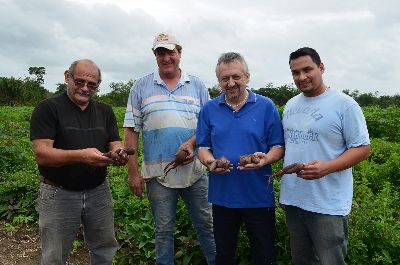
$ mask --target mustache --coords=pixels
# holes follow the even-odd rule
[[[78,93],[84,96],[90,96],[92,95],[88,92],[79,91]]]

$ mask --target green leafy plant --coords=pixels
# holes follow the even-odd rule
[[[355,188],[355,197],[352,212],[350,216],[350,232],[348,262],[352,264],[386,264],[399,264],[400,262],[400,206],[400,195],[399,191],[394,189],[389,182],[385,182],[381,190],[374,194],[369,187],[368,179],[363,179],[357,181]]]
[[[372,153],[370,157],[353,168],[354,180],[354,192],[353,207],[350,216],[349,252],[347,258],[348,265],[368,264],[400,264],[400,155],[400,130],[398,125],[400,117],[400,108],[386,108],[368,107],[363,108],[372,140]],[[38,216],[35,210],[39,187],[38,173],[29,138],[29,121],[33,107],[0,107],[0,179],[0,217],[4,221],[4,227],[11,231],[24,224],[37,222]],[[116,234],[121,247],[114,258],[114,264],[154,264],[154,225],[147,197],[139,198],[133,196],[128,186],[127,168],[111,166],[109,170],[109,179],[114,201]],[[205,264],[198,242],[197,237],[183,202],[178,203],[175,237],[175,264]],[[289,237],[285,222],[285,214],[276,202],[276,247],[278,264],[291,264]],[[237,252],[240,265],[251,264],[249,245],[245,229],[240,230]],[[125,107],[114,108],[118,122],[120,135],[123,136],[122,122],[125,112]],[[271,180],[266,175],[266,181],[273,181],[277,198],[280,188],[280,179],[276,178]],[[282,161],[273,165],[274,172],[282,168]],[[82,239],[73,244],[77,248],[82,247]],[[142,160],[141,144],[138,151],[140,164]]]

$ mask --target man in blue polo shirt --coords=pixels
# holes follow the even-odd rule
[[[274,240],[275,236],[275,216],[273,183],[269,182],[269,177],[272,173],[271,164],[277,161],[284,155],[284,144],[283,131],[278,111],[273,102],[268,98],[255,94],[247,88],[250,76],[247,64],[240,54],[231,52],[222,54],[217,63],[216,72],[220,88],[224,91],[220,96],[206,103],[199,115],[196,137],[196,141],[199,148],[199,157],[202,163],[210,169],[209,190],[209,200],[212,204],[214,225],[214,234],[217,252],[216,257],[216,264],[226,265],[237,264],[235,253],[238,233],[242,219],[244,221],[250,240],[253,264],[275,264]],[[240,155],[255,154],[260,160],[259,162],[237,167]],[[234,166],[230,169],[214,168],[212,165],[214,161],[222,156],[226,157]]]
[[[134,147],[137,151],[140,131],[142,133],[143,151],[142,172],[139,174],[137,156],[132,156],[128,163],[128,171],[130,188],[135,195],[141,196],[144,190],[144,182],[146,182],[147,192],[156,228],[156,264],[165,264],[172,265],[174,256],[174,229],[177,204],[179,197],[183,199],[190,215],[208,264],[214,264],[215,256],[215,246],[213,234],[211,207],[207,200],[208,178],[204,167],[197,158],[194,158],[195,136],[197,117],[201,107],[209,100],[208,91],[200,79],[181,70],[179,66],[181,57],[182,47],[173,35],[164,32],[156,35],[152,48],[158,65],[158,70],[137,80],[130,92],[128,100],[124,123],[125,131],[125,145]],[[173,161],[178,150],[185,150],[189,152],[184,164],[165,173],[164,168]]]

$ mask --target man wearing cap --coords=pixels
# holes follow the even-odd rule
[[[173,264],[174,250],[174,232],[177,204],[179,197],[183,198],[197,233],[201,248],[208,264],[215,264],[215,247],[211,207],[207,200],[208,178],[204,167],[194,155],[195,141],[195,134],[198,114],[201,108],[209,99],[208,91],[202,81],[198,78],[182,71],[179,66],[182,51],[182,47],[173,35],[163,31],[155,37],[152,49],[158,65],[158,70],[139,79],[135,83],[130,92],[124,121],[125,133],[125,146],[133,147],[138,150],[139,133],[142,132],[143,155],[141,175],[138,168],[138,158],[136,154],[130,157],[128,164],[129,185],[133,193],[137,196],[141,196],[144,190],[145,182],[156,228],[155,242],[156,264]],[[169,163],[175,159],[175,154],[183,149],[187,154],[183,164],[169,171],[164,170]]]

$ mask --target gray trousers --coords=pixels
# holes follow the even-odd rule
[[[91,264],[112,264],[113,257],[118,248],[118,244],[115,238],[114,223],[114,215],[112,197],[107,180],[92,190],[72,191],[42,183],[40,185],[40,194],[38,200],[39,224],[42,252],[41,265],[62,265],[66,264],[74,240],[81,225],[83,225],[85,241],[86,245],[90,252],[90,256]]]

